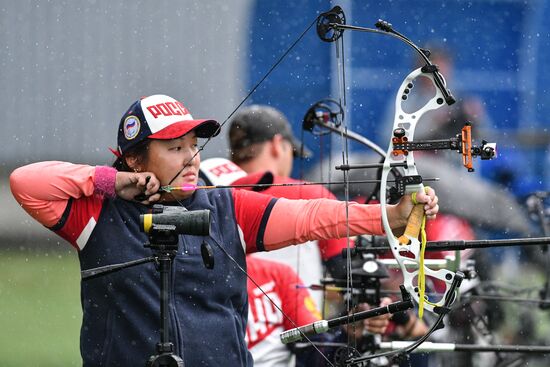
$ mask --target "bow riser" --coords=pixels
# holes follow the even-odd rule
[[[391,250],[403,273],[403,283],[406,289],[418,304],[420,299],[418,283],[421,264],[421,247],[418,237],[423,214],[423,205],[419,203],[409,218],[409,223],[404,235],[398,238],[393,235],[386,212],[386,193],[387,181],[392,165],[402,163],[406,163],[404,170],[406,176],[418,175],[414,159],[414,153],[411,151],[404,154],[394,150],[394,139],[412,141],[417,123],[425,113],[441,108],[445,103],[444,97],[439,89],[435,87],[435,94],[418,110],[411,112],[405,112],[404,104],[412,94],[415,82],[418,78],[428,78],[432,84],[436,85],[432,74],[423,73],[420,67],[411,73],[405,78],[398,91],[395,103],[395,115],[392,133],[392,138],[387,151],[383,169],[380,196],[383,226],[388,236]],[[439,280],[445,284],[445,291],[440,300],[426,300],[424,308],[433,312],[435,307],[443,306],[454,276],[453,272],[443,269],[435,271],[424,266],[424,276]],[[425,187],[421,184],[407,185],[405,193],[423,192]],[[411,260],[416,266],[411,269],[406,263],[410,264]]]

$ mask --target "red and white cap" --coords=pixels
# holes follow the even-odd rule
[[[251,185],[251,191],[262,191],[270,187],[253,187],[257,184],[274,184],[274,175],[269,171],[262,171],[251,174],[248,174],[241,168],[233,162],[224,158],[210,158],[201,162],[199,171],[199,175],[206,185],[230,185],[234,184]]]
[[[217,135],[220,130],[220,126],[217,121],[210,119],[194,119],[187,108],[180,102],[171,97],[164,95],[153,95],[141,99],[133,103],[120,120],[117,143],[118,143],[117,152],[112,152],[119,156],[125,153],[130,149],[146,139],[172,139],[180,137],[193,130],[199,138],[208,138]]]

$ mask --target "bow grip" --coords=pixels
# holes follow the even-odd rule
[[[418,239],[420,232],[424,215],[424,204],[420,203],[419,204],[415,204],[408,218],[407,225],[404,233],[398,238],[398,242],[402,245],[410,245],[410,239],[414,238]]]

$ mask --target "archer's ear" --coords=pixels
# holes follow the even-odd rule
[[[128,155],[128,156],[121,158],[124,159],[127,165],[132,171],[137,172],[141,171],[140,163],[138,157],[134,155]]]

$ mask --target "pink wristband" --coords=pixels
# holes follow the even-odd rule
[[[115,186],[117,170],[114,168],[106,166],[96,166],[95,170],[94,179],[94,193],[102,195],[109,197],[115,197],[116,195]]]

